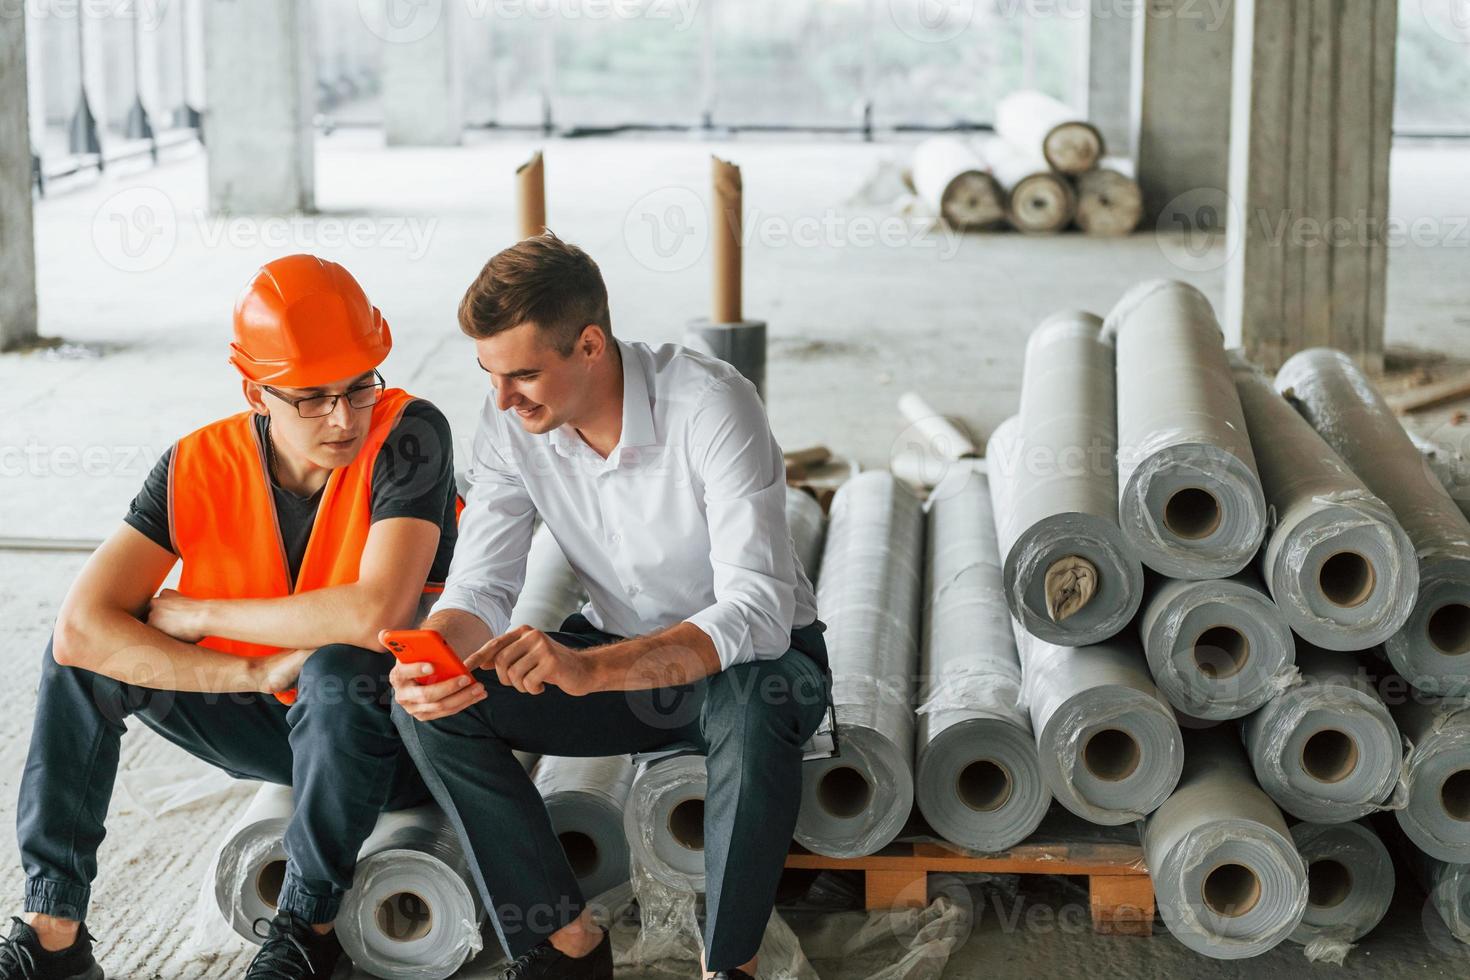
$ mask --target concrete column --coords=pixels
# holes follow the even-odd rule
[[[1238,219],[1227,230],[1226,337],[1271,370],[1295,352],[1311,346],[1332,346],[1349,353],[1366,371],[1381,371],[1383,364],[1389,164],[1394,96],[1397,0],[1238,0],[1230,191]]]
[[[1130,100],[1135,27],[1143,9],[1137,4],[1121,3],[1117,0],[1091,0],[1088,43],[1087,118],[1103,135],[1109,156],[1131,156]]]
[[[276,213],[314,209],[314,79],[312,61],[311,5],[293,0],[205,0],[205,63],[206,105],[204,113],[204,133],[208,156],[209,204],[213,212]]]
[[[456,23],[463,0],[447,0],[441,4],[425,4],[417,7],[407,23],[390,17],[385,22],[382,51],[382,103],[387,145],[452,146],[461,143],[464,124],[464,102],[462,93],[459,38]],[[386,0],[392,8],[397,0]]]
[[[1161,228],[1195,229],[1202,213],[1225,213],[1230,122],[1230,84],[1235,0],[1144,0],[1143,16],[1136,21],[1133,114],[1137,175],[1144,194],[1145,220],[1156,220]]]
[[[37,310],[32,192],[31,138],[28,117],[27,70],[25,17],[18,12],[0,16],[0,350],[8,350],[34,340],[37,335]]]

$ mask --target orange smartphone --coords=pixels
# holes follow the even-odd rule
[[[397,660],[403,663],[430,663],[435,669],[433,673],[414,680],[421,685],[430,685],[456,677],[472,675],[458,656],[436,630],[385,630],[381,640]]]

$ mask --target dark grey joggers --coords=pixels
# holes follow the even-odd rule
[[[351,881],[359,848],[373,828],[379,811],[418,805],[430,797],[391,723],[390,655],[343,644],[322,647],[308,658],[298,681],[298,699],[289,708],[270,695],[184,693],[133,686],[87,670],[56,664],[48,643],[39,688],[31,743],[19,794],[17,832],[26,877],[25,910],[77,920],[85,919],[127,719],[132,716],[184,750],[238,777],[294,786],[296,808],[284,839],[289,864],[278,906],[313,924],[333,921]]]
[[[686,741],[707,755],[708,785],[705,805],[706,921],[704,939],[709,970],[737,968],[755,956],[768,921],[800,807],[802,746],[819,726],[831,693],[820,621],[792,632],[792,648],[779,658],[738,665],[691,685],[634,692],[604,692],[576,698],[550,686],[537,696],[500,685],[493,670],[476,671],[489,696],[462,712],[431,722],[418,722],[395,705],[392,716],[434,796],[457,829],[500,940],[513,960],[580,915],[586,903],[533,783],[512,750],[559,756],[602,756],[650,751]],[[550,637],[570,647],[590,647],[622,639],[596,630],[578,613]]]

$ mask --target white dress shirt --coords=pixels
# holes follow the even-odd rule
[[[753,659],[778,657],[790,647],[790,631],[816,619],[815,591],[797,559],[787,522],[784,460],[754,386],[728,364],[673,344],[656,347],[618,340],[624,378],[621,438],[605,460],[568,424],[541,436],[524,431],[514,410],[499,411],[494,394],[485,400],[475,438],[466,501],[448,582],[434,609],[460,609],[479,617],[496,636],[504,632],[523,583],[535,516],[539,513],[590,597],[582,612],[595,628],[624,637],[646,635],[686,620],[710,636],[724,669]]]

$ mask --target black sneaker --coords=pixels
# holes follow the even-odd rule
[[[733,970],[720,971],[715,974],[715,980],[757,980],[745,971],[738,969],[731,969]]]
[[[92,955],[93,939],[84,923],[80,925],[76,942],[65,950],[49,951],[44,949],[35,930],[19,917],[12,917],[13,927],[9,937],[0,937],[0,980],[104,980],[104,973]]]
[[[602,941],[589,955],[579,958],[569,957],[557,950],[548,942],[543,942],[515,960],[501,976],[500,980],[596,980],[613,980],[613,961],[610,934],[604,929]]]
[[[334,931],[321,935],[303,920],[286,912],[278,912],[273,920],[257,919],[252,928],[256,935],[265,940],[247,971],[245,980],[326,980],[331,977],[342,956],[342,948]],[[262,933],[262,924],[268,928]]]

